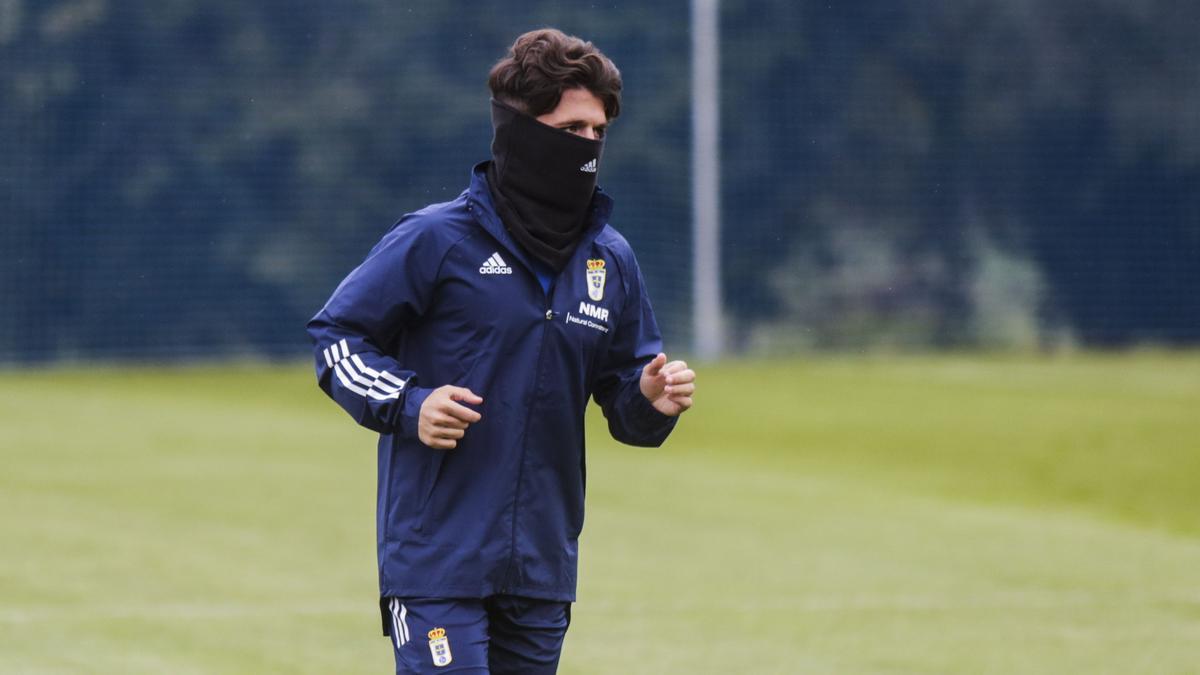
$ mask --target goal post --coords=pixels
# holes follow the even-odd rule
[[[719,95],[719,65],[718,0],[691,0],[692,137],[691,142],[693,237],[692,281],[694,350],[697,357],[703,360],[719,359],[724,350],[720,248]]]

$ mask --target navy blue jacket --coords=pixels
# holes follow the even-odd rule
[[[379,432],[377,535],[381,597],[478,597],[507,593],[552,600],[575,600],[578,541],[584,518],[585,463],[584,412],[590,396],[599,402],[614,438],[633,445],[656,446],[664,441],[676,421],[656,411],[639,391],[641,368],[661,350],[661,339],[634,254],[626,240],[607,224],[612,201],[598,189],[592,204],[591,223],[572,258],[546,293],[530,260],[505,229],[493,207],[482,165],[475,167],[469,188],[453,200],[404,216],[345,279],[307,328],[315,344],[317,375],[321,388],[362,425]],[[451,451],[431,449],[417,439],[418,410],[432,390],[447,383],[469,388],[485,400],[477,409],[482,416]]]

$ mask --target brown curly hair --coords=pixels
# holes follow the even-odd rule
[[[603,103],[608,121],[614,120],[619,114],[622,83],[620,72],[612,62],[591,43],[553,28],[546,28],[527,32],[516,39],[506,56],[495,64],[489,74],[488,85],[494,98],[532,116],[539,116],[556,109],[564,90],[582,87],[588,89]]]

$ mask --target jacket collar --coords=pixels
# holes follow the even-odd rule
[[[486,170],[490,160],[481,162],[473,167],[470,184],[466,192],[469,207],[480,225],[499,242],[509,249],[520,262],[534,274],[536,270],[524,248],[519,245],[505,227],[496,211],[486,179]],[[614,203],[612,198],[600,188],[596,187],[589,212],[590,223],[582,235],[573,258],[582,250],[587,248],[608,222],[612,212]]]

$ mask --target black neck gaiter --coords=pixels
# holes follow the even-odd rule
[[[587,217],[596,184],[597,171],[603,148],[603,141],[593,141],[547,125],[496,100],[492,100],[492,117],[494,132],[492,147],[493,160],[487,170],[489,188],[502,222],[527,252],[557,271],[566,265],[588,224]]]

